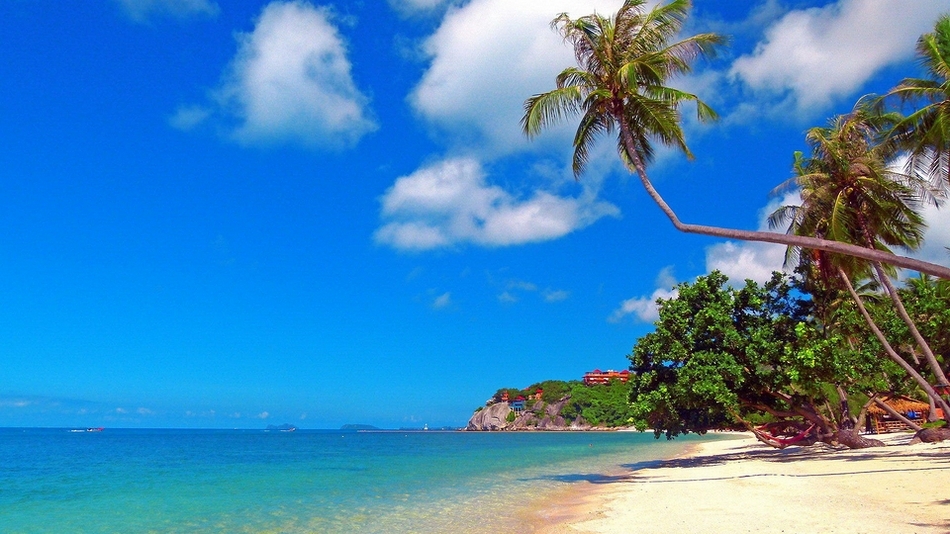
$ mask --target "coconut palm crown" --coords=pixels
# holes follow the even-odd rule
[[[565,69],[556,77],[556,89],[527,98],[521,123],[527,137],[535,137],[545,128],[569,116],[580,115],[580,121],[574,137],[572,166],[576,177],[582,173],[590,157],[592,147],[600,138],[616,134],[620,158],[639,178],[646,191],[679,231],[724,238],[775,243],[854,256],[950,279],[950,268],[847,242],[809,236],[726,228],[682,222],[652,184],[645,170],[653,157],[653,143],[657,142],[679,149],[691,158],[681,126],[681,108],[688,103],[696,104],[699,119],[704,121],[716,118],[715,112],[695,95],[666,85],[675,77],[689,73],[696,58],[713,56],[717,47],[725,43],[725,37],[712,33],[703,33],[676,40],[685,23],[691,7],[690,0],[674,0],[647,10],[646,0],[627,0],[613,17],[594,14],[574,19],[562,13],[551,23],[574,48],[577,66]]]
[[[595,13],[572,20],[565,12],[553,20],[552,25],[573,45],[578,66],[565,69],[556,78],[556,89],[530,98],[526,101],[522,127],[529,137],[535,136],[545,127],[579,111],[582,115],[574,140],[573,171],[579,177],[587,163],[592,145],[601,137],[619,131],[618,147],[621,157],[635,172],[642,174],[653,156],[652,140],[678,148],[691,157],[680,124],[680,106],[685,102],[696,102],[700,120],[715,119],[716,113],[695,95],[666,86],[671,78],[691,72],[691,63],[699,56],[714,56],[715,47],[726,42],[722,36],[711,33],[698,34],[678,41],[672,41],[682,29],[691,6],[689,0],[675,0],[647,11],[644,0],[626,0],[615,16],[607,17]]]
[[[885,251],[894,246],[915,250],[922,244],[925,224],[919,212],[923,199],[932,197],[929,184],[915,175],[904,174],[890,164],[890,148],[880,142],[884,133],[900,118],[896,113],[878,114],[861,101],[851,113],[835,117],[829,126],[812,128],[806,134],[806,140],[813,152],[807,159],[800,151],[795,154],[794,176],[775,190],[773,194],[795,187],[801,190],[802,206],[782,206],[769,217],[769,225],[774,228],[788,222],[788,232],[803,235],[812,235]],[[853,259],[838,256],[838,261],[851,260],[850,272],[856,269]]]
[[[933,32],[922,35],[917,42],[917,55],[929,78],[905,78],[884,97],[895,97],[902,103],[923,104],[895,125],[892,138],[900,147],[908,150],[911,157],[909,164],[917,172],[934,178],[945,187],[950,187],[950,15],[943,15],[937,21]]]

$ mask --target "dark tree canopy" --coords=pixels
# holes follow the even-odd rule
[[[821,328],[814,318],[812,300],[802,292],[797,281],[777,272],[764,286],[748,280],[740,290],[729,287],[725,276],[715,271],[691,284],[680,284],[677,297],[661,302],[656,330],[638,341],[631,356],[631,406],[635,424],[671,438],[685,432],[704,432],[726,426],[747,426],[769,420],[792,420],[815,426],[815,436],[831,438],[838,430],[844,418],[833,395],[838,390],[854,395],[890,389],[893,382],[901,382],[901,376],[891,363],[879,357],[872,343],[855,342],[844,327],[835,332]],[[858,318],[841,311],[849,326],[860,327]]]

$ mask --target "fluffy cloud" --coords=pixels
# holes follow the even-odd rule
[[[733,284],[741,285],[746,278],[762,283],[770,280],[772,271],[782,271],[787,247],[783,245],[750,241],[736,242],[728,241],[710,246],[706,250],[706,265],[707,273],[717,269],[727,276]],[[779,199],[773,200],[759,212],[759,230],[770,231],[767,222],[768,216],[779,207],[783,205],[799,205],[801,201],[798,191],[794,191]],[[773,230],[783,232],[785,228]]]
[[[660,271],[657,278],[655,291],[648,297],[636,297],[624,300],[608,319],[609,322],[618,323],[628,316],[632,316],[637,320],[643,322],[654,322],[659,319],[657,302],[658,298],[666,300],[677,296],[679,292],[675,289],[676,281],[671,267],[666,267]]]
[[[536,284],[530,282],[518,280],[512,280],[507,283],[506,288],[498,297],[499,301],[506,304],[513,304],[520,300],[519,292],[536,293],[540,291]],[[540,292],[540,297],[547,303],[554,303],[563,301],[570,297],[570,292],[565,290],[547,288]]]
[[[433,299],[432,306],[435,309],[442,309],[447,307],[452,304],[451,296],[451,292],[446,292]]]
[[[950,252],[948,248],[950,244],[950,206],[945,205],[939,209],[932,205],[928,205],[921,211],[928,226],[924,238],[924,243],[922,247],[910,255],[926,261],[943,265],[950,265]]]
[[[216,2],[208,0],[115,0],[131,19],[137,22],[144,22],[153,16],[170,16],[181,19],[196,16],[214,17],[218,15],[220,8]]]
[[[450,4],[458,2],[456,0],[389,0],[390,6],[399,14],[406,16],[418,14],[431,13]]]
[[[196,105],[185,105],[179,107],[169,119],[170,125],[179,130],[189,130],[194,128],[210,117],[212,113],[211,109],[204,106]]]
[[[555,239],[592,223],[603,216],[619,214],[617,208],[609,203],[598,201],[590,195],[573,198],[560,197],[546,191],[536,191],[530,198],[520,199],[499,187],[488,184],[481,166],[475,159],[460,158],[447,160],[421,169],[410,175],[398,179],[382,198],[383,225],[375,234],[376,241],[399,249],[420,250],[451,246],[462,243],[473,243],[485,246],[504,246]]]
[[[790,12],[765,31],[765,39],[752,54],[740,57],[733,64],[731,74],[780,109],[815,110],[828,105],[833,99],[851,94],[882,68],[913,56],[915,42],[922,33],[932,30],[933,22],[939,14],[950,9],[950,0],[914,2],[911,10],[905,0],[842,0],[828,6]]]
[[[756,242],[727,242],[709,246],[706,251],[706,271],[718,270],[726,274],[733,283],[739,284],[746,279],[751,279],[760,283],[766,282],[774,271],[782,271],[787,247],[775,244]],[[939,208],[929,203],[920,210],[928,227],[925,233],[923,247],[913,252],[895,250],[898,254],[910,256],[941,265],[950,265],[950,253],[947,249],[950,245],[950,207],[944,206]],[[801,203],[799,192],[796,190],[775,201],[771,202],[761,210],[759,230],[768,230],[767,219],[768,215],[781,205],[796,205]],[[782,231],[785,229],[777,229],[773,231]]]
[[[270,144],[284,142],[294,142],[309,146],[340,148],[353,145],[364,135],[378,128],[366,109],[368,100],[356,87],[351,75],[351,65],[347,57],[345,45],[335,26],[331,24],[329,11],[302,1],[289,2],[272,2],[264,8],[253,31],[238,36],[239,51],[226,72],[223,85],[215,92],[215,109],[223,115],[236,121],[231,135],[242,144]],[[173,125],[184,128],[193,126],[205,118],[202,106],[185,106],[178,110],[172,120]]]
[[[410,97],[411,104],[418,113],[437,127],[454,135],[459,143],[475,143],[491,154],[507,153],[526,147],[519,123],[525,98],[552,89],[556,74],[574,63],[573,52],[550,27],[551,20],[562,11],[576,17],[594,12],[613,13],[623,3],[618,0],[473,0],[460,8],[449,11],[439,28],[424,44],[424,52],[432,59],[429,67]]]
[[[752,242],[727,242],[710,246],[706,252],[706,267],[709,272],[716,270],[720,271],[727,276],[732,284],[741,286],[744,280],[749,279],[762,283],[769,280],[773,271],[782,271],[787,247],[770,243]]]

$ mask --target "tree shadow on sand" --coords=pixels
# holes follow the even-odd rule
[[[742,450],[738,452],[663,460],[652,460],[622,464],[623,472],[614,474],[596,473],[573,473],[543,476],[532,479],[566,483],[587,482],[593,484],[638,483],[673,483],[706,480],[716,480],[763,477],[791,477],[795,478],[826,477],[895,472],[950,470],[950,451],[943,449],[931,449],[916,445],[891,445],[887,447],[861,450],[841,450],[820,444],[807,447],[791,447],[779,450],[767,448]],[[772,473],[754,473],[717,477],[704,477],[698,471],[696,478],[656,479],[652,472],[658,469],[691,469],[721,465],[746,460],[755,460],[778,463],[785,463],[805,461],[812,462],[839,462],[854,463],[883,458],[889,459],[889,467],[872,470],[837,469],[831,472],[794,474]],[[906,465],[912,462],[927,461],[927,467]],[[950,506],[950,499],[937,503]]]

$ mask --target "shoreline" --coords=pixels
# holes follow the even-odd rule
[[[836,450],[820,445],[775,450],[758,442],[749,432],[735,432],[717,439],[694,444],[686,453],[671,459],[646,462],[605,474],[601,480],[570,486],[530,512],[538,534],[573,534],[656,533],[706,531],[713,525],[716,532],[732,533],[787,532],[830,532],[880,534],[909,531],[924,534],[950,533],[950,487],[945,482],[950,475],[950,442],[907,445],[913,434],[903,433],[879,435],[888,447],[857,450]]]

